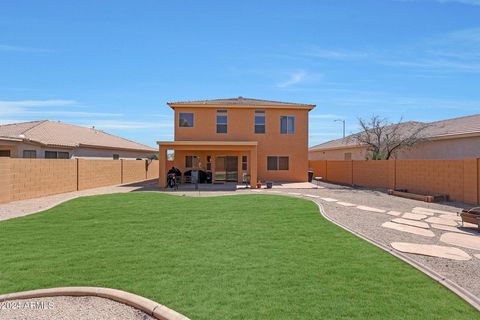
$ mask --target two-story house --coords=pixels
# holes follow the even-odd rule
[[[183,172],[194,169],[210,172],[214,181],[223,181],[242,182],[244,174],[249,175],[252,187],[259,181],[273,181],[298,182],[307,180],[308,162],[308,114],[316,105],[262,100],[239,97],[238,98],[176,102],[167,103],[175,112],[174,141],[159,141],[160,185],[165,187],[168,168],[173,165]],[[173,160],[167,158],[173,155]]]

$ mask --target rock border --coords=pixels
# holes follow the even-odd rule
[[[322,204],[311,200],[312,202],[316,203],[320,210],[321,215],[326,219],[336,225],[358,237],[372,244],[396,257],[422,272],[445,287],[453,292],[472,306],[478,311],[480,312],[480,298],[476,296],[469,291],[458,285],[458,284],[443,276],[434,270],[424,264],[417,261],[411,258],[405,254],[397,250],[369,237],[350,228],[340,223],[334,219],[328,216]]]
[[[104,298],[119,302],[142,311],[155,318],[161,320],[190,320],[189,318],[169,308],[154,301],[138,295],[124,291],[116,289],[97,287],[60,287],[54,288],[32,290],[0,295],[0,303],[8,300],[29,299],[62,296],[92,296]]]

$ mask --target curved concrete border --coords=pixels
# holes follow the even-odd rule
[[[320,210],[321,215],[326,219],[336,225],[358,237],[368,242],[389,253],[414,267],[415,268],[441,284],[450,290],[470,304],[477,310],[480,311],[480,299],[469,291],[460,286],[456,283],[448,279],[426,265],[415,260],[397,250],[352,229],[342,224],[328,216],[322,204],[307,198],[306,199],[316,203]]]
[[[167,307],[149,299],[124,291],[115,289],[96,287],[61,287],[59,288],[40,289],[0,295],[0,302],[9,300],[26,299],[61,296],[94,296],[108,299],[125,304],[129,306],[140,310],[157,319],[164,320],[190,320],[189,318]]]

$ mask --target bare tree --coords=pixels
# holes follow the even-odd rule
[[[424,123],[416,122],[402,122],[402,120],[395,124],[389,123],[386,119],[382,118],[377,115],[373,115],[370,119],[366,120],[359,118],[359,124],[363,130],[360,133],[356,134],[352,137],[358,144],[367,146],[367,151],[371,153],[371,160],[386,160],[391,158],[395,152],[403,148],[414,146],[417,143],[425,139],[423,135],[425,129],[428,125]]]

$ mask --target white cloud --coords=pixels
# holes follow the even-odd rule
[[[0,108],[16,108],[45,107],[59,107],[72,106],[79,103],[74,100],[56,100],[0,100]]]
[[[277,83],[277,87],[284,88],[289,87],[293,85],[297,84],[305,80],[307,76],[307,73],[304,71],[296,71],[290,75],[289,79],[285,81],[278,84]]]
[[[50,50],[39,48],[27,47],[14,45],[4,44],[0,44],[0,52],[16,52],[29,53],[27,52],[36,53],[42,53],[51,52]]]
[[[435,0],[436,2],[443,3],[450,3],[454,2],[459,3],[470,5],[480,6],[480,0]]]
[[[323,78],[323,75],[318,73],[314,74],[315,73],[309,73],[303,70],[299,70],[290,74],[288,79],[286,81],[278,83],[275,87],[287,89],[288,88],[293,87],[298,84],[303,83],[309,82],[311,83]]]
[[[310,46],[303,54],[306,56],[318,58],[330,59],[343,60],[353,60],[366,58],[371,56],[372,54],[368,52],[357,51],[345,50],[330,50],[319,48],[320,47]]]

